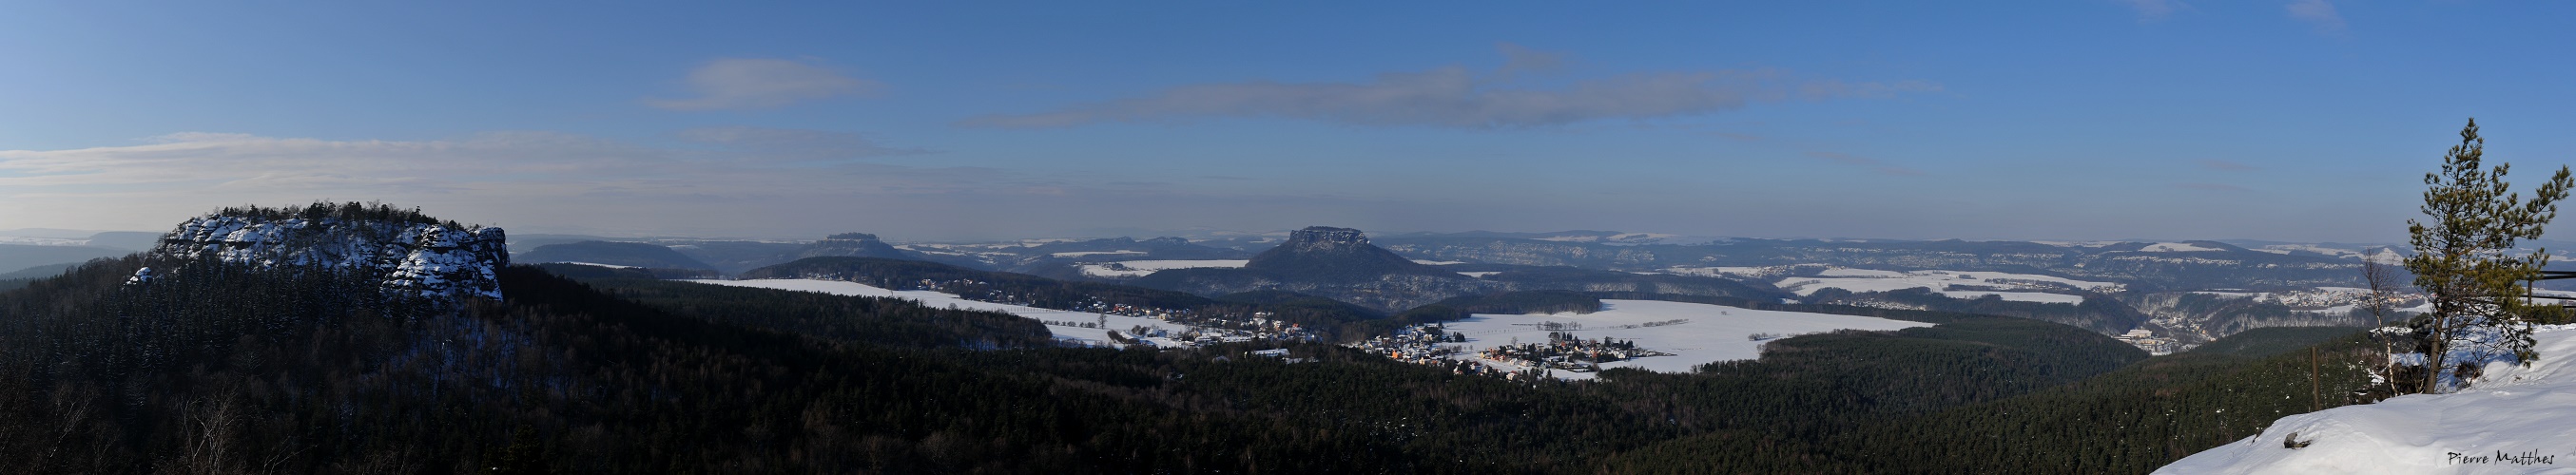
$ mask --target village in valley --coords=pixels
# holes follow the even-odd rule
[[[1548,331],[1548,341],[1528,343],[1514,342],[1469,352],[1464,344],[1469,340],[1464,333],[1454,332],[1437,323],[1400,328],[1395,333],[1345,345],[1402,362],[1450,368],[1453,373],[1499,377],[1511,380],[1551,377],[1554,371],[1593,373],[1602,370],[1600,364],[1646,357],[1667,356],[1671,354],[1638,347],[1634,342],[1611,338],[1583,339],[1572,332],[1581,329],[1580,323],[1543,322],[1537,325]]]
[[[1175,309],[1108,303],[1096,298],[1069,308],[1045,310],[1094,314],[1091,321],[1054,319],[1067,315],[1023,315],[1050,326],[1104,330],[1110,342],[1121,345],[1141,345],[1160,348],[1179,348],[1261,340],[1272,341],[1307,341],[1317,339],[1318,335],[1299,324],[1274,319],[1273,312],[1256,311],[1245,314],[1218,314],[1185,309]],[[968,279],[940,280],[922,279],[903,290],[936,292],[954,295],[963,300],[1045,309],[1033,298],[992,288],[992,283]],[[1122,329],[1110,321],[1113,316],[1131,319],[1149,319],[1156,322],[1130,324]],[[1181,328],[1168,328],[1156,323],[1168,323]]]

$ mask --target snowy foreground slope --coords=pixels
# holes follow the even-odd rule
[[[2373,404],[2342,407],[2281,418],[2259,435],[2192,455],[2158,470],[2157,474],[2252,474],[2557,473],[2576,474],[2576,325],[2543,328],[2534,334],[2541,357],[2529,367],[2499,363],[2487,366],[2486,374],[2468,389],[2452,394],[2402,396]],[[2283,439],[2293,432],[2313,445],[2298,449],[2283,448]]]
[[[1114,329],[1123,330],[1138,326],[1170,328],[1176,330],[1183,326],[1156,319],[1050,309],[968,300],[951,294],[929,291],[896,291],[853,282],[804,279],[766,279],[762,280],[685,280],[697,283],[785,290],[819,292],[837,295],[900,298],[915,300],[927,306],[1001,312],[1045,322],[1099,323],[1105,319],[1106,327],[1088,328],[1050,323],[1046,327],[1055,339],[1090,346],[1118,346],[1108,338],[1107,331]],[[1186,346],[1181,343],[1157,338],[1142,338],[1159,346]]]
[[[1477,350],[1515,343],[1544,343],[1552,330],[1542,329],[1540,323],[1579,324],[1581,329],[1570,331],[1583,339],[1611,338],[1635,341],[1638,347],[1673,354],[1600,364],[1604,368],[1631,367],[1660,372],[1689,372],[1699,365],[1717,361],[1757,359],[1762,342],[1747,337],[1757,332],[1781,336],[1846,329],[1890,330],[1931,325],[1926,323],[1857,316],[1761,310],[1682,302],[1604,299],[1602,311],[1586,314],[1569,313],[1524,315],[1476,314],[1466,319],[1443,323],[1447,329],[1467,335],[1464,359],[1473,359]],[[1591,379],[1595,374],[1558,371],[1553,375],[1569,379]]]

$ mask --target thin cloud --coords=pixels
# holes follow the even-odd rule
[[[1876,172],[1889,175],[1904,176],[1916,176],[1927,175],[1923,171],[1914,169],[1890,165],[1876,159],[1834,152],[1818,151],[1805,152],[1806,156],[1842,164],[1868,168]]]
[[[1648,119],[1700,115],[1742,108],[1752,103],[1843,98],[1885,98],[1903,93],[1939,91],[1942,86],[1924,81],[1852,82],[1833,79],[1800,79],[1775,69],[1639,73],[1575,82],[1556,88],[1515,87],[1494,77],[1554,63],[1562,59],[1505,44],[1502,48],[1511,61],[1486,76],[1455,66],[1412,72],[1385,73],[1363,82],[1311,83],[1250,82],[1183,85],[1149,95],[1032,114],[981,116],[959,123],[966,126],[1010,128],[1070,127],[1110,122],[1174,122],[1211,118],[1282,118],[1374,126],[1425,126],[1471,128],[1523,128],[1561,125],[1601,119]]]
[[[2216,170],[2231,171],[2248,171],[2257,170],[2260,168],[2249,165],[2240,163],[2217,160],[2201,160],[2197,163],[2205,168]]]
[[[2333,36],[2343,35],[2347,30],[2347,24],[2334,5],[2327,0],[2294,0],[2285,7],[2291,18],[2312,24],[2318,34]]]
[[[801,186],[834,189],[860,185],[830,170],[860,170],[897,176],[919,176],[932,170],[948,175],[963,169],[923,169],[818,161],[805,149],[761,150],[776,139],[761,134],[783,132],[764,129],[700,129],[680,134],[747,145],[739,149],[716,151],[639,146],[579,135],[545,132],[488,133],[457,140],[415,141],[336,141],[229,134],[173,134],[144,145],[58,150],[0,150],[0,190],[113,196],[152,190],[236,191],[257,194],[356,196],[389,192],[431,193],[497,191],[549,194],[588,189],[652,189],[678,186],[743,194]],[[963,182],[962,177],[991,173],[969,172],[942,176],[940,182]],[[853,153],[849,142],[840,142],[836,153]],[[880,147],[859,150],[866,153],[892,153]],[[230,201],[216,194],[200,201]]]
[[[653,107],[671,110],[689,111],[774,108],[800,102],[841,96],[870,94],[881,87],[875,82],[849,77],[821,67],[780,59],[725,58],[712,61],[692,71],[684,81],[697,96],[677,99],[649,98],[643,102]]]
[[[767,159],[808,160],[827,160],[930,153],[926,150],[891,147],[879,144],[863,135],[854,133],[796,129],[783,129],[737,126],[686,129],[672,134],[678,138],[693,142],[721,145]]]
[[[2252,191],[2249,189],[2234,185],[2213,183],[2179,183],[2172,185],[2176,188],[2209,191],[2237,192]]]

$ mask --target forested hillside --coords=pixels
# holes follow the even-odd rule
[[[1691,436],[1619,455],[1605,464],[1617,471],[1645,473],[1699,473],[1709,466],[1711,454],[1758,454],[1748,463],[1717,465],[1744,472],[1820,471],[1854,473],[2145,473],[2198,451],[2250,436],[2281,416],[2387,398],[2386,388],[2373,386],[2356,364],[2376,356],[2377,345],[2346,328],[2340,336],[2319,346],[2317,381],[2310,381],[2311,356],[2308,351],[2271,351],[2272,356],[2256,357],[2198,352],[2156,357],[2106,374],[2020,396],[1952,407],[1924,415],[1876,420],[1825,436],[1781,441],[1724,433]],[[2263,342],[2223,339],[2210,345],[2226,347],[2274,347]],[[2249,334],[2248,339],[2273,339],[2279,335]]]
[[[6,462],[20,472],[138,472],[180,467],[440,473],[485,466],[528,472],[748,471],[1049,472],[1224,471],[1464,473],[1589,471],[1615,454],[1699,434],[1758,434],[1778,444],[1841,431],[1869,420],[1997,399],[2110,370],[2140,357],[2136,350],[2079,329],[2025,320],[1963,317],[1952,324],[1897,333],[1816,335],[1775,341],[1773,359],[1715,365],[1704,375],[1613,371],[1596,383],[1512,382],[1405,364],[1325,344],[1288,347],[1302,364],[1244,355],[1242,346],[1156,352],[1045,348],[972,351],[958,347],[1009,348],[1035,342],[1025,321],[910,306],[902,302],[640,280],[599,281],[607,292],[523,265],[502,273],[504,300],[469,299],[450,305],[333,298],[331,274],[248,270],[190,273],[140,288],[122,284],[139,262],[119,260],[0,295],[6,330],[0,427],[9,453],[44,454]]]
[[[1257,292],[1213,299],[1187,293],[1096,282],[1064,281],[1016,273],[977,270],[931,262],[857,257],[818,257],[743,272],[742,279],[804,278],[849,281],[890,289],[934,289],[970,299],[1053,309],[1088,310],[1097,305],[1165,309],[1205,315],[1244,315],[1268,311],[1271,319],[1301,324],[1328,337],[1359,335],[1376,327],[1343,327],[1383,317],[1371,310],[1326,299],[1283,292]]]

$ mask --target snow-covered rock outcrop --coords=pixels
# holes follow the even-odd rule
[[[345,271],[376,280],[389,294],[438,298],[468,296],[501,297],[497,271],[508,264],[505,233],[500,228],[428,222],[424,219],[364,219],[333,217],[305,218],[222,213],[189,219],[164,237],[150,253],[155,265],[177,265],[208,258],[262,268],[305,267]],[[136,274],[135,282],[148,281],[156,271],[147,267]]]
[[[2259,474],[2498,473],[2576,473],[2576,324],[2537,329],[2534,335],[2540,357],[2527,367],[2508,363],[2491,364],[2469,388],[2450,394],[2401,396],[2373,404],[2348,406],[2281,418],[2256,436],[2189,456],[2154,472],[2160,474]],[[2293,435],[2307,447],[2286,449],[2283,441]]]

